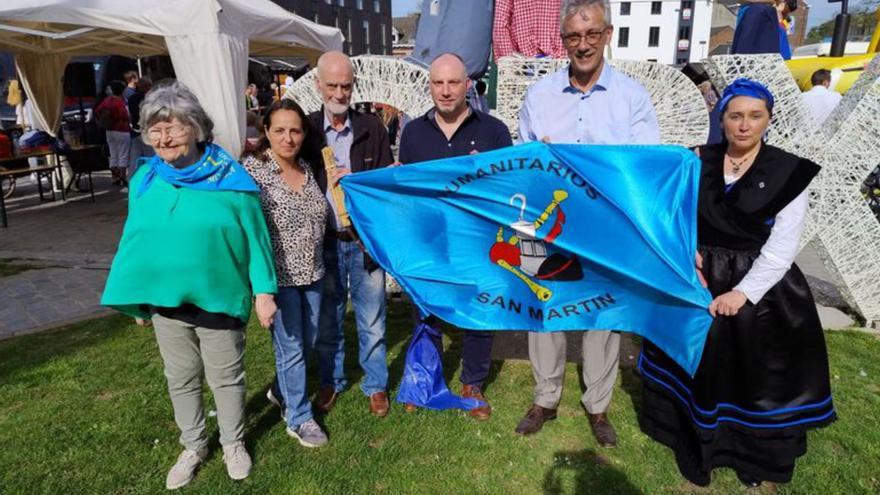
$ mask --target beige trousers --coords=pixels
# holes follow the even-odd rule
[[[529,356],[536,384],[534,391],[534,403],[540,406],[553,409],[557,408],[562,394],[564,378],[566,349],[566,333],[582,337],[583,361],[583,380],[587,388],[580,399],[589,414],[595,414],[605,412],[610,404],[617,375],[619,359],[620,337],[619,333],[607,331],[586,331],[581,333],[571,332],[529,333]]]

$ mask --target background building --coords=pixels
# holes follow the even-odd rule
[[[393,55],[399,57],[405,57],[411,54],[415,46],[416,32],[420,14],[416,13],[403,17],[396,17],[392,19],[393,26],[392,30],[393,48]]]
[[[289,11],[320,24],[336,27],[340,29],[345,39],[344,51],[350,55],[376,54],[381,55],[392,55],[392,44],[391,0],[272,0],[277,4]]]
[[[690,62],[698,62],[708,56],[710,32],[712,24],[712,11],[715,0],[631,0],[627,1],[613,0],[610,3],[614,32],[610,46],[612,57],[618,59],[655,61],[660,63],[681,65]]]

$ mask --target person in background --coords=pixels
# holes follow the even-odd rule
[[[791,48],[787,38],[790,22],[790,14],[798,8],[797,0],[758,0],[744,2],[739,11],[730,54],[750,54],[779,53],[785,61],[791,58]]]
[[[474,87],[475,94],[471,103],[471,107],[475,110],[488,114],[491,110],[487,99],[485,95],[488,87],[486,82],[482,79],[475,82]]]
[[[131,97],[136,93],[137,89],[137,84],[140,78],[136,71],[128,71],[123,75],[123,79],[125,83],[125,89],[123,90],[122,97],[127,104]]]
[[[113,184],[123,188],[128,186],[126,172],[129,166],[129,161],[131,141],[131,127],[128,109],[122,97],[123,92],[126,86],[120,81],[111,81],[106,89],[107,95],[95,109],[95,115],[98,123],[105,131],[110,155],[109,162]]]
[[[698,486],[709,486],[713,469],[720,467],[732,468],[743,485],[756,487],[765,481],[785,483],[791,480],[797,458],[807,453],[807,429],[832,423],[836,417],[832,402],[826,346],[816,306],[804,275],[793,262],[798,252],[809,206],[808,186],[819,171],[817,164],[769,145],[762,141],[772,116],[774,97],[762,83],[741,77],[726,87],[718,104],[722,117],[724,141],[697,149],[702,163],[697,210],[698,269],[714,299],[707,309],[713,317],[697,372],[692,377],[655,345],[645,339],[638,363],[643,385],[639,421],[642,432],[673,450],[681,475]]]
[[[842,98],[842,95],[830,89],[831,81],[831,72],[826,69],[819,69],[812,74],[811,79],[812,88],[802,94],[805,106],[810,110],[811,114],[818,125],[822,126],[827,119],[840,102]]]
[[[245,94],[246,111],[253,111],[259,113],[260,109],[260,105],[257,96],[257,87],[255,83],[251,83],[246,87]]]
[[[265,135],[261,137],[255,151],[246,157],[243,164],[260,187],[261,202],[271,237],[279,288],[277,299],[278,309],[271,331],[275,351],[276,381],[267,393],[269,400],[280,407],[287,424],[286,433],[307,447],[318,447],[326,444],[328,439],[322,428],[314,419],[307,392],[306,365],[315,347],[325,270],[322,256],[328,205],[316,179],[324,170],[318,157],[311,153],[317,148],[310,143],[316,136],[303,110],[294,100],[284,99],[271,105],[263,117]],[[317,356],[319,368],[332,368],[334,354]]]
[[[267,329],[274,319],[277,287],[270,237],[261,208],[258,186],[238,162],[213,142],[213,123],[193,93],[177,81],[151,90],[141,106],[142,137],[157,153],[132,176],[128,216],[100,303],[135,317],[139,325],[151,321],[164,366],[164,371],[183,450],[166,476],[166,489],[176,489],[189,483],[200,465],[208,458],[209,435],[206,429],[202,379],[206,379],[214,397],[224,462],[230,479],[241,480],[250,474],[252,463],[244,442],[246,389],[244,364],[245,328],[253,307],[261,325]]]
[[[560,58],[565,56],[566,50],[559,36],[559,14],[563,5],[563,0],[495,0],[492,40],[495,59],[518,54],[527,57],[549,57]]]
[[[131,123],[131,133],[129,159],[129,164],[127,177],[132,177],[136,171],[139,164],[139,160],[144,157],[149,158],[155,154],[151,146],[147,145],[141,138],[142,130],[139,126],[140,124],[140,107],[146,95],[152,88],[152,81],[147,78],[140,78],[137,83],[135,89],[135,93],[130,96],[128,100],[127,105]]]
[[[259,140],[262,135],[262,126],[259,126],[259,117],[256,111],[248,111],[246,114],[246,139],[251,140]]]

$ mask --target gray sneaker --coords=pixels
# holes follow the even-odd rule
[[[166,479],[166,489],[173,490],[184,486],[191,482],[199,466],[204,462],[207,457],[207,449],[204,448],[196,451],[185,449],[179,456],[177,460],[168,473]]]
[[[252,461],[246,449],[243,440],[223,446],[223,459],[226,466],[229,477],[234,480],[241,480],[247,478],[250,473],[252,465]]]
[[[314,419],[310,419],[294,427],[288,426],[286,430],[287,434],[292,437],[297,439],[302,446],[311,448],[325,445],[328,441],[326,434]]]

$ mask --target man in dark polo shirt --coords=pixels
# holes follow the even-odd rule
[[[457,54],[447,53],[437,57],[430,66],[430,90],[435,106],[424,115],[415,119],[405,127],[400,141],[399,162],[405,164],[458,156],[492,150],[512,145],[511,136],[506,126],[499,120],[485,113],[470,109],[466,102],[466,96],[471,85],[464,62]],[[464,331],[462,350],[462,397],[481,399],[487,404],[470,411],[472,417],[483,420],[490,419],[491,409],[481,391],[489,372],[492,337],[492,331]],[[431,337],[438,353],[442,353],[442,337],[438,334]],[[432,315],[429,320],[436,327],[438,322]],[[411,411],[416,407],[407,403],[406,410]]]

